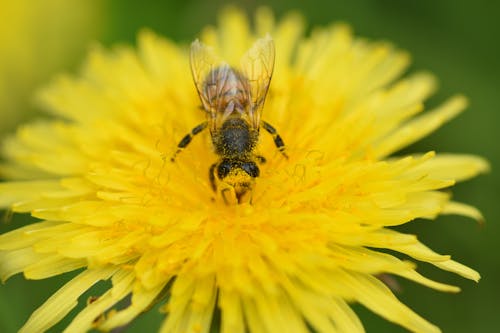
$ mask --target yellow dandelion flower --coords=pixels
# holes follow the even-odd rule
[[[21,332],[43,332],[61,320],[76,306],[79,297],[99,280],[111,280],[110,290],[90,301],[68,326],[66,332],[84,332],[92,328],[108,330],[125,325],[156,302],[163,302],[166,315],[160,332],[209,332],[215,309],[220,309],[220,328],[223,333],[254,332],[363,332],[363,326],[349,305],[357,302],[388,320],[416,332],[439,332],[438,328],[404,306],[377,276],[387,274],[399,276],[441,291],[457,292],[459,288],[431,280],[418,273],[414,262],[398,257],[413,258],[478,282],[480,274],[445,255],[437,254],[413,236],[392,229],[418,218],[433,219],[441,214],[457,214],[482,219],[475,208],[451,200],[448,188],[489,168],[484,160],[475,156],[428,153],[399,157],[390,155],[432,132],[466,107],[466,98],[456,95],[435,109],[424,112],[423,102],[436,88],[432,75],[422,72],[399,78],[409,63],[409,56],[388,44],[356,38],[344,24],[315,29],[309,37],[304,37],[301,17],[293,13],[277,23],[268,9],[257,11],[254,30],[241,12],[233,9],[224,11],[218,27],[208,27],[199,39],[227,62],[235,64],[259,37],[272,35],[276,51],[274,73],[261,118],[275,126],[286,144],[287,160],[275,148],[272,137],[262,130],[256,152],[266,158],[252,190],[252,200],[229,205],[212,191],[207,170],[218,159],[213,150],[209,131],[200,132],[173,162],[169,160],[182,137],[205,118],[191,77],[188,50],[149,32],[140,33],[138,51],[124,47],[112,51],[94,50],[79,77],[61,77],[40,94],[53,119],[23,126],[3,147],[6,162],[0,171],[11,180],[0,185],[0,205],[15,212],[28,213],[42,220],[0,236],[0,273],[3,280],[22,272],[27,279],[42,279],[73,270],[81,272],[41,305],[21,328]],[[114,310],[116,304],[131,295],[130,306]]]

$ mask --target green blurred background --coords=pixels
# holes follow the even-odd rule
[[[447,332],[499,332],[500,265],[497,258],[500,226],[497,222],[500,216],[497,201],[500,197],[499,175],[495,170],[500,158],[500,149],[495,141],[499,138],[500,112],[496,98],[500,87],[500,60],[499,25],[500,2],[392,0],[350,1],[265,1],[247,1],[231,2],[251,13],[258,6],[264,4],[273,8],[278,17],[290,10],[299,10],[310,25],[324,25],[334,21],[347,21],[358,35],[374,39],[384,39],[411,53],[413,58],[412,70],[423,69],[432,71],[439,78],[440,88],[437,94],[429,100],[428,106],[435,105],[455,93],[465,93],[472,103],[466,112],[424,140],[405,150],[407,152],[435,150],[439,152],[474,153],[485,157],[492,163],[492,172],[454,187],[454,199],[476,205],[485,215],[486,223],[481,226],[462,217],[443,217],[435,221],[417,221],[405,227],[406,231],[418,234],[423,242],[439,252],[452,255],[455,259],[476,269],[482,274],[482,280],[477,284],[423,264],[419,264],[420,271],[432,278],[460,286],[463,290],[458,294],[444,294],[400,279],[402,290],[398,297],[420,314]],[[35,117],[36,111],[25,100],[34,88],[58,72],[76,72],[92,40],[107,46],[122,43],[134,44],[137,32],[144,26],[175,40],[187,42],[193,39],[203,26],[214,23],[219,10],[230,2],[192,0],[174,1],[150,1],[110,0],[93,3],[94,10],[77,12],[78,16],[90,15],[83,20],[88,33],[78,35],[79,40],[72,40],[66,59],[26,84],[23,107],[32,111],[21,118]],[[0,287],[0,332],[15,332],[46,298],[74,274],[41,281],[26,281],[20,276],[13,277]],[[361,307],[355,306],[368,332],[405,332],[405,330],[386,322]],[[159,325],[162,316],[153,310],[140,318],[129,327],[129,332],[154,332]],[[0,228],[3,232],[25,223],[28,217],[6,217]],[[45,38],[58,38],[60,32],[56,31],[52,35],[34,36],[34,42],[45,45]],[[36,18],[42,23],[69,14],[54,12],[49,16]],[[50,332],[59,332],[66,324],[66,320]],[[4,132],[13,131],[15,120],[6,128]],[[42,68],[46,60],[36,54]]]

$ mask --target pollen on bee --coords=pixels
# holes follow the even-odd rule
[[[191,44],[190,62],[194,83],[206,114],[207,120],[196,127],[181,139],[177,146],[177,150],[170,160],[174,163],[176,155],[186,148],[195,136],[203,130],[209,128],[215,153],[219,156],[219,160],[212,164],[209,170],[209,179],[213,190],[219,193],[226,204],[237,204],[251,201],[251,193],[256,179],[261,174],[257,164],[264,162],[265,158],[256,154],[255,150],[259,140],[260,127],[264,128],[271,135],[278,150],[286,157],[283,140],[278,134],[276,129],[268,123],[261,120],[261,116],[265,100],[270,84],[274,66],[275,56],[274,42],[269,35],[264,38],[258,39],[242,58],[238,68],[230,66],[215,55],[213,49],[196,40]]]

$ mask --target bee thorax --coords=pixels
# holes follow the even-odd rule
[[[237,157],[246,156],[251,154],[256,143],[258,135],[254,130],[251,130],[248,124],[244,119],[238,118],[228,118],[223,124],[220,129],[213,137],[213,141],[216,152],[219,155],[227,157]]]

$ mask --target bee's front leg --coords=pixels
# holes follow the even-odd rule
[[[215,170],[218,164],[219,163],[213,163],[210,168],[209,171],[209,179],[212,190],[215,192],[217,188],[216,181],[216,179]]]
[[[225,185],[225,186],[221,188],[219,192],[223,200],[226,205],[236,205],[239,203],[239,199],[237,197],[234,187],[227,185]]]
[[[259,164],[263,164],[267,162],[265,161],[267,161],[265,157],[261,155],[256,155],[255,157],[257,161]]]

